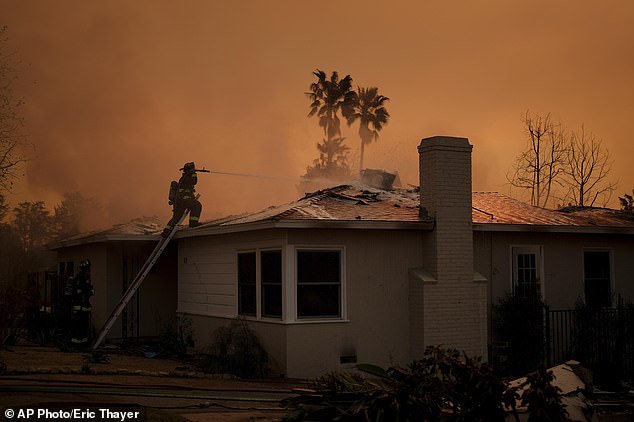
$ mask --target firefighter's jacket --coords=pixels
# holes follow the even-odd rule
[[[74,311],[82,311],[87,312],[92,310],[90,302],[90,297],[94,295],[94,289],[88,274],[79,273],[74,279],[72,309]]]
[[[183,174],[179,180],[178,189],[177,200],[185,200],[189,199],[194,198],[194,194],[195,190],[194,186],[197,184],[197,176],[196,172],[188,172]]]

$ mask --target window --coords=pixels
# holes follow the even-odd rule
[[[280,250],[267,250],[238,253],[238,314],[247,316],[281,318],[282,314],[282,254]]]
[[[341,292],[342,288],[341,277],[341,250],[297,250],[297,318],[334,317],[341,317]]]
[[[256,256],[255,252],[251,252],[247,253],[238,253],[238,314],[254,316],[256,315]]]
[[[261,296],[262,316],[282,318],[282,255],[280,250],[275,251],[265,251],[261,252]]]
[[[538,298],[542,295],[540,277],[541,273],[540,256],[540,247],[513,247],[513,287],[515,296],[523,298]]]
[[[596,307],[607,307],[611,306],[611,287],[610,264],[610,255],[609,251],[584,251],[584,280],[586,305]]]

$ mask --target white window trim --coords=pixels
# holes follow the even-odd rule
[[[347,315],[346,270],[346,249],[344,245],[296,245],[287,249],[287,259],[289,254],[292,259],[286,260],[292,264],[288,265],[287,272],[291,277],[287,279],[292,281],[287,284],[286,293],[288,298],[292,299],[287,301],[288,308],[289,322],[300,324],[339,322],[348,322]],[[340,296],[341,316],[335,317],[299,318],[297,314],[297,253],[302,250],[309,251],[340,251]]]
[[[585,268],[585,252],[607,252],[609,256],[610,274],[609,272],[610,282],[610,291],[611,295],[610,300],[610,307],[614,306],[615,283],[614,270],[614,253],[613,248],[603,247],[584,247],[581,254],[582,272],[582,288],[584,300],[584,303],[587,303],[585,283],[586,283]]]
[[[251,321],[274,322],[280,323],[286,320],[287,311],[285,304],[287,302],[285,292],[285,285],[291,284],[286,282],[288,274],[285,270],[287,259],[285,251],[287,248],[281,245],[275,246],[260,247],[245,249],[238,249],[235,251],[236,261],[236,298],[235,307],[236,317]],[[280,251],[282,260],[281,264],[282,268],[281,274],[282,278],[282,313],[281,317],[271,317],[262,315],[262,302],[261,257],[261,253],[268,251]],[[255,253],[256,263],[256,315],[239,314],[239,288],[238,275],[239,271],[237,258],[239,254],[245,254],[248,253]]]
[[[285,278],[285,274],[284,270],[285,266],[285,260],[284,247],[278,247],[258,248],[256,258],[256,286],[257,314],[259,320],[280,322],[285,320],[284,292]],[[262,279],[261,256],[261,252],[270,252],[272,251],[279,251],[281,255],[281,293],[282,297],[281,310],[282,313],[280,317],[262,316]]]
[[[509,282],[510,292],[515,293],[517,274],[516,259],[517,253],[535,253],[536,255],[537,274],[539,278],[540,284],[541,299],[545,304],[546,300],[546,281],[544,275],[544,260],[543,245],[527,244],[514,244],[509,246],[510,272],[510,278]]]

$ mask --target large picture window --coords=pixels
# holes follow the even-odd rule
[[[584,283],[586,304],[595,307],[610,307],[612,303],[611,296],[610,255],[609,251],[584,251]]]
[[[273,251],[261,251],[261,296],[262,316],[280,318],[282,317],[282,255],[280,250]]]
[[[238,253],[238,314],[242,315],[255,316],[257,311],[256,306],[256,252],[250,252],[246,253]]]
[[[341,250],[297,250],[296,262],[297,266],[297,318],[342,317],[341,295],[342,285],[341,277],[342,271]]]

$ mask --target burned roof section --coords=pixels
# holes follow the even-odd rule
[[[88,243],[95,243],[112,240],[148,240],[149,235],[158,237],[164,227],[164,223],[157,216],[145,216],[137,218],[125,223],[115,225],[111,228],[81,233],[76,235],[52,242],[48,246],[49,249],[57,249],[62,247],[71,246]]]
[[[320,190],[307,194],[299,200],[283,205],[271,207],[261,211],[216,220],[203,225],[203,227],[225,227],[267,221],[309,221],[322,222],[332,221],[398,222],[411,223],[434,220],[430,218],[424,220],[419,217],[420,197],[419,188],[393,188],[386,190],[361,184],[353,185],[348,184]],[[484,229],[503,226],[563,228],[588,227],[634,228],[634,220],[623,213],[615,210],[599,208],[576,210],[567,209],[559,211],[535,207],[496,192],[474,192],[472,198],[472,223]]]
[[[420,203],[419,188],[393,188],[386,190],[361,184],[346,184],[316,191],[290,203],[269,207],[260,211],[231,216],[207,222],[196,228],[180,230],[176,237],[198,236],[213,233],[218,230],[229,231],[244,229],[262,223],[307,225],[311,227],[386,228],[402,227],[429,230],[433,229],[433,217],[423,218],[419,217]],[[551,210],[532,206],[497,192],[474,192],[472,196],[472,221],[475,230],[537,230],[562,231],[591,230],[605,232],[621,232],[634,233],[634,214],[606,208],[570,207],[559,210]],[[50,249],[86,243],[92,243],[110,240],[150,240],[158,237],[165,224],[156,217],[143,217],[108,229],[80,234],[49,244]]]

